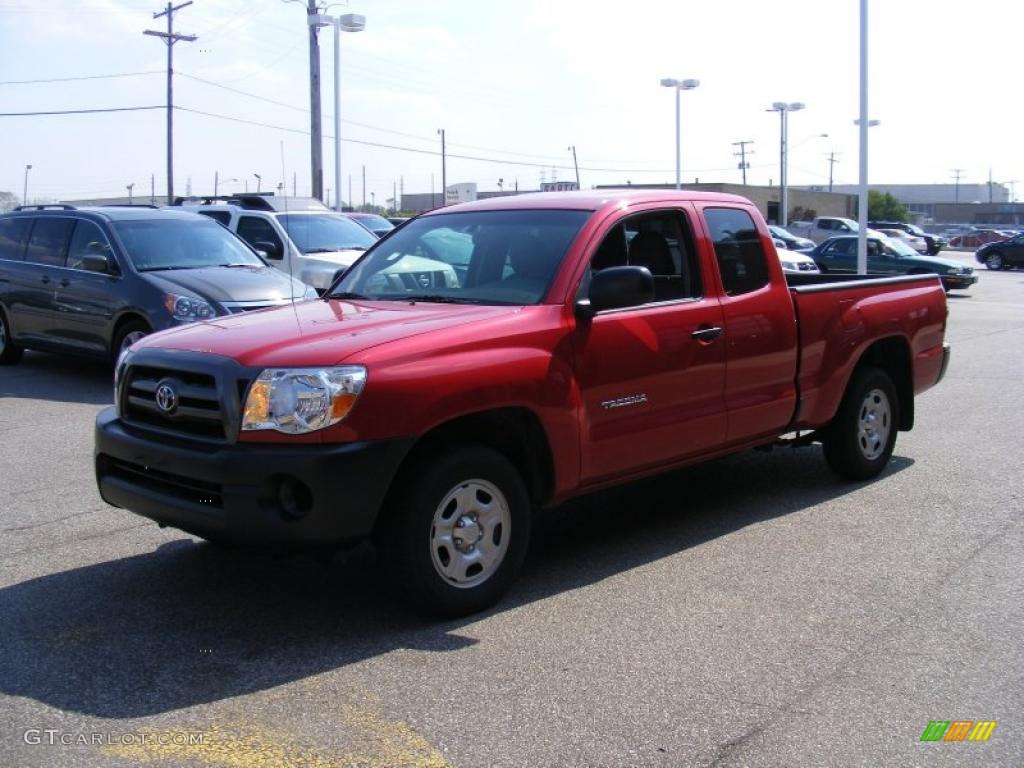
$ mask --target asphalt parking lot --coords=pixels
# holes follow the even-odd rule
[[[574,503],[541,517],[523,576],[499,607],[468,620],[432,624],[411,614],[382,588],[371,552],[330,564],[225,551],[103,504],[94,488],[91,461],[93,419],[111,399],[110,371],[102,365],[33,353],[0,373],[0,760],[3,766],[586,766],[1023,765],[1024,756],[1024,484],[1020,448],[1024,425],[1024,272],[981,271],[977,286],[951,295],[948,334],[955,354],[946,380],[917,400],[917,428],[900,435],[891,467],[875,482],[842,484],[829,473],[817,447],[739,455]],[[987,742],[921,742],[921,734],[934,721],[997,721]]]

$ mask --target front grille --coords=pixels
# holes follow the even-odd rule
[[[131,366],[126,373],[121,395],[121,412],[123,420],[130,425],[152,429],[170,434],[223,442],[227,437],[216,378],[209,374],[144,366]],[[168,398],[158,396],[158,392],[164,384],[174,393],[174,400],[168,404]]]
[[[229,313],[234,314],[283,306],[289,302],[273,301],[256,301],[252,302],[222,302],[222,304]]]
[[[223,510],[222,488],[220,484],[206,482],[169,473],[136,464],[115,459],[108,456],[103,458],[102,472],[105,476],[117,478],[131,484],[188,502],[202,504],[214,510]]]

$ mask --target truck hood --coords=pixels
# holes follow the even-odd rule
[[[517,306],[488,306],[401,302],[358,302],[335,300],[307,300],[283,307],[231,316],[176,328],[150,335],[135,344],[135,348],[159,348],[218,354],[229,357],[246,366],[273,367],[331,365],[351,360],[361,352],[373,347],[414,336],[515,315],[523,310]]]
[[[302,261],[307,264],[313,264],[334,267],[350,267],[356,260],[362,256],[366,249],[361,248],[357,249],[348,249],[326,252],[302,253]],[[288,271],[285,267],[284,271]]]
[[[278,301],[287,300],[292,296],[303,297],[308,289],[298,280],[290,280],[288,276],[275,269],[263,266],[247,267],[211,267],[191,269],[146,271],[140,274],[167,292],[193,294],[209,301],[217,302]]]

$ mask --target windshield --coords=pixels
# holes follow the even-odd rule
[[[375,232],[382,231],[388,231],[394,228],[393,224],[382,217],[371,214],[356,216],[357,222]]]
[[[910,233],[916,236],[921,237],[925,235],[924,231],[915,225],[911,224],[907,224],[907,229]]]
[[[353,249],[366,249],[378,240],[372,233],[347,217],[339,214],[324,214],[278,214],[278,220],[296,246],[302,253],[314,253]]]
[[[591,212],[570,210],[518,210],[514,211],[483,211],[425,216],[411,222],[387,238],[344,276],[332,295],[376,299],[432,301],[490,304],[536,304],[543,298],[565,254]]]
[[[205,217],[197,216],[193,219],[160,219],[115,221],[112,225],[124,245],[127,255],[137,271],[239,266],[264,267],[265,263],[236,236],[218,223]]]
[[[918,257],[919,255],[916,251],[902,240],[894,237],[887,238],[886,244],[889,248],[891,250],[902,256]]]

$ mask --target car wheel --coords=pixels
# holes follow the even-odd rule
[[[11,337],[11,333],[3,310],[0,308],[0,365],[8,365],[15,364],[21,360],[23,353],[23,349],[19,346],[15,345]]]
[[[1004,261],[1000,252],[991,252],[985,256],[985,266],[990,270],[1000,270],[1004,268]]]
[[[831,469],[839,475],[850,480],[864,480],[878,475],[889,461],[895,445],[899,421],[899,404],[894,384],[886,372],[876,367],[862,367],[855,372],[848,386],[836,415],[824,432],[823,441],[824,456]]]
[[[395,495],[388,502],[376,537],[385,573],[401,595],[417,610],[447,617],[459,617],[482,610],[496,602],[516,578],[526,553],[530,522],[530,502],[519,472],[502,454],[483,446],[471,446],[422,455],[400,474]]]
[[[151,329],[144,321],[138,320],[131,320],[124,324],[119,330],[115,337],[111,349],[112,359],[115,364],[122,352],[130,347],[136,342],[145,336],[151,334]]]

